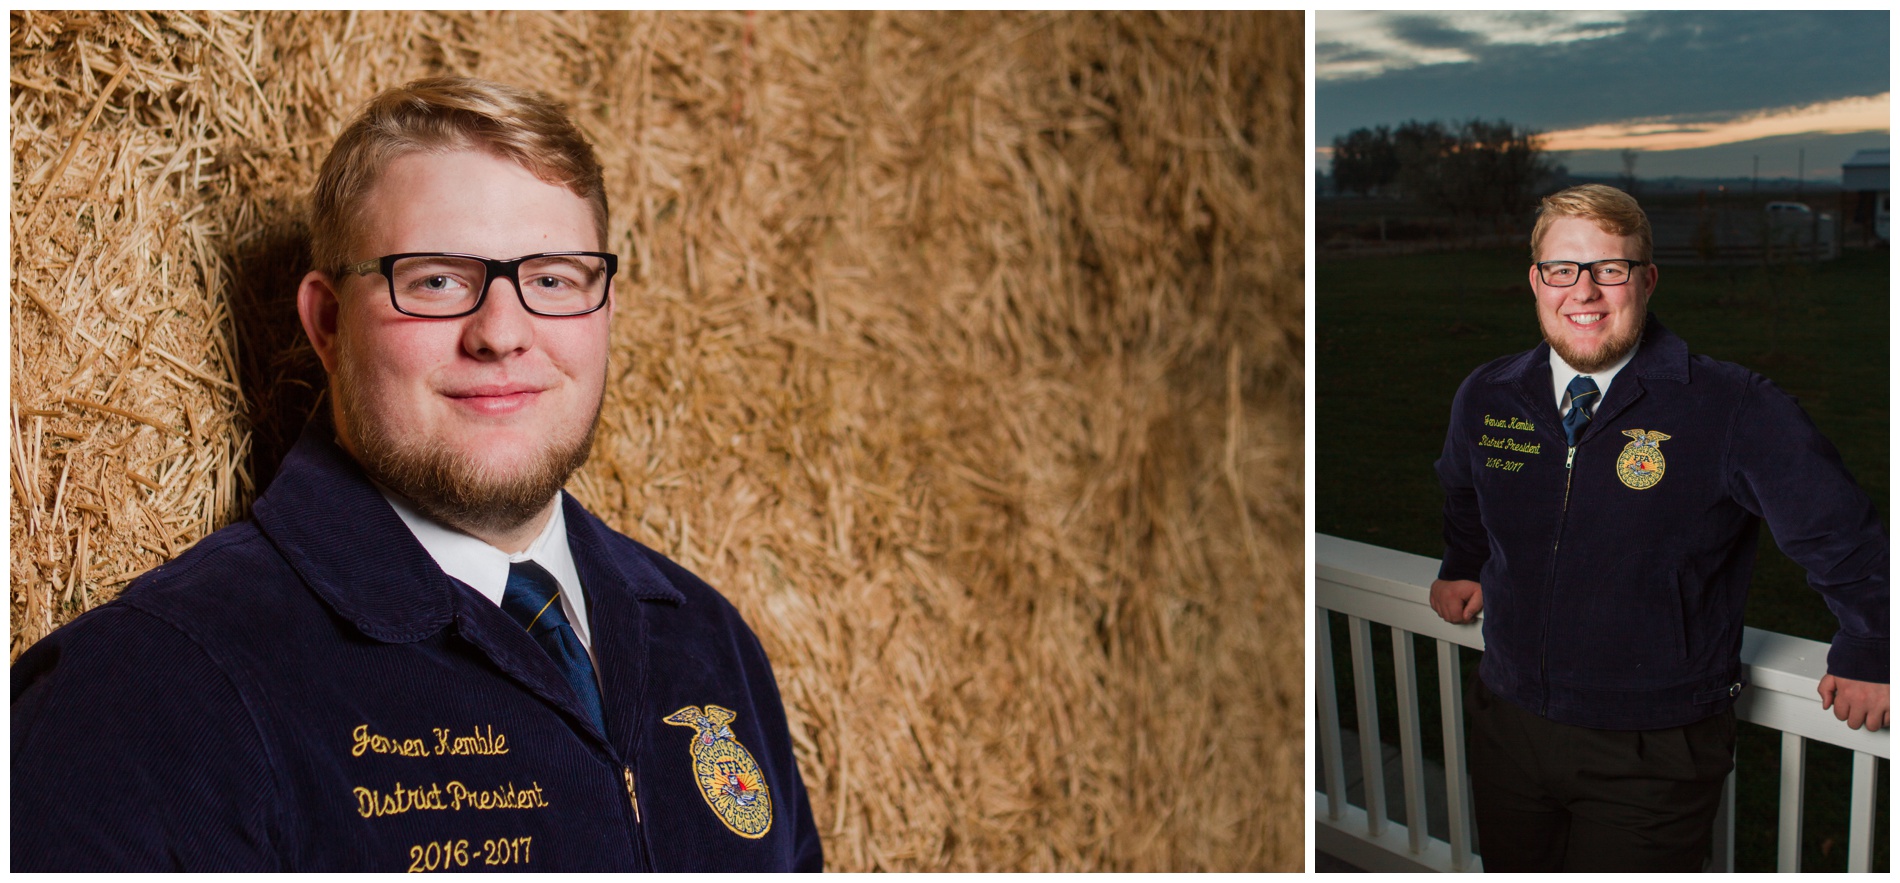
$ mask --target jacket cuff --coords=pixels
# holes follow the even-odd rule
[[[1441,580],[1458,580],[1479,581],[1483,566],[1486,562],[1487,558],[1476,558],[1461,554],[1447,547],[1437,577]]]
[[[1836,633],[1827,657],[1827,672],[1837,677],[1873,683],[1890,683],[1890,671],[1889,640],[1854,639],[1842,633]]]

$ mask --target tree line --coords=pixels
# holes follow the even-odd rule
[[[1388,196],[1416,201],[1459,218],[1498,222],[1522,217],[1535,206],[1541,185],[1564,171],[1542,147],[1541,133],[1503,121],[1471,120],[1459,123],[1408,121],[1394,128],[1383,126],[1356,129],[1333,140],[1333,178],[1339,192]]]

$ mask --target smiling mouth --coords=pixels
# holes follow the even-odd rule
[[[537,387],[530,384],[505,384],[488,384],[444,389],[443,394],[453,398],[508,397],[545,391],[545,387]]]
[[[1606,318],[1607,314],[1601,313],[1588,313],[1584,314],[1571,314],[1565,317],[1575,324],[1585,326],[1590,326],[1595,324]]]
[[[528,406],[543,390],[528,388],[494,388],[469,390],[446,394],[448,398],[477,413],[489,416],[502,416],[514,413]]]

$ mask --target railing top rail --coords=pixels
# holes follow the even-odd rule
[[[1331,610],[1345,609],[1358,615],[1371,615],[1377,621],[1416,634],[1483,649],[1480,621],[1460,626],[1446,623],[1429,609],[1429,587],[1440,566],[1436,559],[1319,533],[1315,538],[1316,606]],[[1889,729],[1874,733],[1849,729],[1821,707],[1816,687],[1826,672],[1827,643],[1745,626],[1741,655],[1750,689],[1776,695],[1768,703],[1744,693],[1744,703],[1737,710],[1743,719],[1890,759]]]

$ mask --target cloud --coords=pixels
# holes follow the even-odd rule
[[[1316,59],[1316,123],[1322,143],[1355,127],[1434,119],[1502,118],[1541,130],[1570,130],[1648,118],[1722,120],[1758,112],[1765,107],[1795,107],[1887,92],[1890,46],[1887,12],[1463,13],[1413,14],[1320,12],[1316,25],[1316,39],[1329,48]]]
[[[1354,44],[1337,42],[1317,42],[1315,48],[1316,57],[1323,63],[1340,64],[1359,62],[1377,62],[1386,58],[1385,53],[1378,50]]]
[[[1860,150],[1889,147],[1886,134],[1860,133],[1836,135],[1801,135],[1766,138],[1704,148],[1640,153],[1637,171],[1645,178],[1678,176],[1695,178],[1730,177],[1747,178],[1757,174],[1764,179],[1802,175],[1806,180],[1840,180],[1840,165]],[[1614,175],[1621,172],[1621,151],[1579,151],[1565,154],[1562,161],[1573,174]]]
[[[1726,119],[1687,119],[1682,116],[1635,119],[1546,133],[1545,148],[1554,151],[1585,151],[1635,149],[1646,151],[1669,151],[1711,147],[1773,137],[1810,134],[1847,134],[1859,132],[1886,132],[1890,126],[1890,94],[1876,94],[1790,107],[1771,108]]]
[[[1494,12],[1380,13],[1321,11],[1316,27],[1316,43],[1336,48],[1332,54],[1322,50],[1315,61],[1319,81],[1375,77],[1429,65],[1478,63],[1495,48],[1520,45],[1543,46],[1603,38],[1621,33],[1631,12]]]
[[[1447,20],[1421,15],[1400,15],[1389,19],[1388,28],[1395,39],[1412,46],[1427,49],[1473,50],[1480,48],[1490,41],[1478,31],[1468,31],[1454,26]]]

